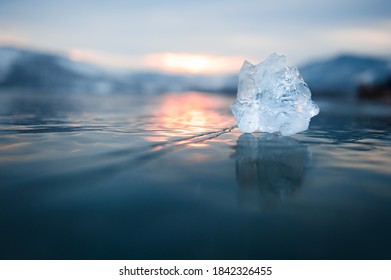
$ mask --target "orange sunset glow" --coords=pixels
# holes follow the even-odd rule
[[[147,55],[146,60],[146,64],[152,68],[166,72],[200,74],[208,74],[229,73],[236,72],[240,67],[243,62],[243,57],[216,56],[209,54],[174,53],[159,53],[155,54]]]
[[[105,66],[116,67],[126,69],[136,69],[157,71],[173,73],[190,74],[217,74],[236,73],[243,62],[244,58],[237,56],[220,56],[209,54],[185,53],[155,53],[137,56],[123,54],[109,53],[95,50],[85,49],[73,49],[68,52],[68,57],[72,60],[82,62],[86,62]]]
[[[183,95],[177,94],[168,95],[163,101],[161,109],[161,123],[163,127],[181,129],[192,132],[192,134],[199,132],[205,132],[205,127],[213,127],[228,126],[233,121],[229,120],[226,120],[226,114],[220,114],[216,108],[225,108],[229,105],[226,98],[222,98],[218,96],[211,96],[204,94],[195,92]]]
[[[147,140],[153,142],[163,142],[169,140],[170,137],[177,137],[177,135],[195,135],[206,132],[205,128],[210,127],[221,128],[231,126],[234,121],[231,115],[227,116],[226,112],[220,112],[215,108],[228,108],[229,103],[225,97],[213,96],[195,92],[184,94],[170,94],[165,97],[159,109],[158,117],[153,125],[155,127],[157,126],[161,128],[162,133],[156,132],[152,138],[148,137]]]

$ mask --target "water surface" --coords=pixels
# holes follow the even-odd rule
[[[391,135],[391,107],[378,104],[320,102],[321,113],[311,121],[310,130],[290,137],[259,133],[241,135],[227,106],[233,101],[231,97],[195,92],[165,94],[158,96],[89,95],[0,92],[0,258],[5,259],[391,259]]]

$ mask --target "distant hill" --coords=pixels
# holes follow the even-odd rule
[[[354,55],[342,55],[335,58],[325,60],[315,61],[298,68],[306,82],[309,86],[314,95],[320,96],[324,95],[329,96],[347,96],[356,96],[360,88],[364,86],[369,87],[386,84],[391,77],[391,63],[389,60],[371,57],[367,57]]]
[[[200,75],[196,76],[178,75],[153,72],[133,72],[122,70],[113,70],[86,63],[76,62],[62,56],[22,49],[7,47],[0,47],[0,87],[22,89],[46,91],[55,91],[104,93],[117,92],[121,93],[150,94],[171,91],[197,90],[217,92],[231,90],[237,85],[232,85],[232,81],[231,77],[221,76],[204,76]]]
[[[9,47],[0,47],[0,88],[10,88],[46,91],[56,91],[95,93],[107,93],[114,92],[140,94],[153,94],[170,91],[186,91],[193,90],[236,94],[238,78],[236,74],[225,76],[191,75],[180,75],[152,72],[133,72],[122,70],[112,70],[86,63],[76,62],[62,56]],[[358,96],[368,98],[382,98],[390,93],[391,67],[391,62],[385,59],[352,55],[348,54],[329,59],[315,61],[299,67],[301,73],[304,79],[308,84],[314,96],[319,97],[345,97],[354,98]]]

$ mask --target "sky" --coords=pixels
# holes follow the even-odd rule
[[[106,1],[100,0],[71,0],[63,1],[41,0],[0,0],[0,45],[9,45],[48,51],[63,54],[76,61],[85,61],[113,67],[132,69],[193,73],[222,73],[238,71],[244,59],[257,63],[273,52],[287,55],[289,64],[302,64],[311,60],[333,56],[342,53],[349,53],[391,56],[391,0],[329,0],[325,1],[303,0],[289,1],[273,0],[269,1],[239,0],[214,1],[210,0],[187,1],[171,0],[164,1],[150,0],[133,1],[117,0]]]

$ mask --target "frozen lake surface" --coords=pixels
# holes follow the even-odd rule
[[[0,259],[391,259],[391,106],[375,104],[347,104],[341,101],[319,102],[320,114],[312,119],[309,130],[291,137],[260,133],[241,135],[228,108],[235,98],[224,96],[193,92],[144,97],[119,95],[93,95],[17,93],[0,92]]]

